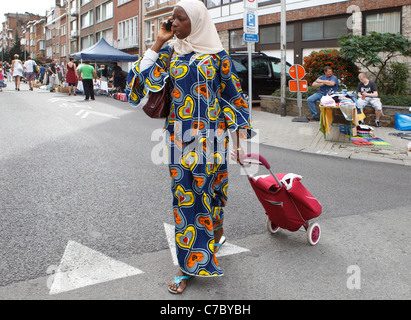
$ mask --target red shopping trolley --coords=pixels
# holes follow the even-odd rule
[[[318,200],[312,196],[300,181],[302,177],[293,173],[281,174],[275,174],[271,171],[271,167],[265,158],[258,154],[252,153],[248,153],[241,157],[243,163],[241,163],[246,172],[251,185],[254,191],[265,210],[267,215],[267,229],[272,233],[276,233],[280,228],[294,232],[304,227],[306,231],[308,244],[315,245],[319,242],[321,234],[320,226],[317,222],[311,223],[309,221],[319,216],[322,211],[322,207]],[[255,177],[248,175],[246,168],[244,167],[244,163],[256,163],[250,160],[258,160],[258,165],[264,165],[269,171],[270,175],[258,176]]]

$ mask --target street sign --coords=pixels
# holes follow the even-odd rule
[[[289,80],[289,88],[290,92],[297,92],[297,102],[299,110],[299,117],[296,117],[291,121],[296,122],[309,122],[308,118],[302,116],[302,101],[301,92],[307,92],[308,90],[308,85],[306,80],[302,80],[304,77],[306,72],[303,66],[296,64],[291,67],[289,71],[289,75],[295,80]]]
[[[295,80],[302,80],[304,77],[306,72],[305,71],[304,67],[298,64],[296,64],[292,66],[289,71],[289,75]]]
[[[253,34],[258,34],[258,11],[256,10],[249,9],[245,9],[244,13],[244,17],[243,24],[244,33]]]
[[[255,9],[259,8],[258,7],[258,1],[256,0],[244,0],[244,8]]]
[[[308,90],[308,85],[306,80],[290,80],[289,83],[289,88],[290,92],[307,92]]]
[[[258,34],[254,34],[244,33],[244,41],[247,42],[258,42],[259,40]]]

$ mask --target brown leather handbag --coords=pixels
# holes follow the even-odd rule
[[[157,92],[149,92],[148,101],[142,109],[149,117],[154,118],[165,118],[169,115],[171,106],[170,87],[170,78],[166,78],[164,88]],[[168,71],[170,64],[171,59],[174,49],[171,52],[166,64],[166,71]]]

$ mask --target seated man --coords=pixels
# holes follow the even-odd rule
[[[378,95],[378,90],[377,86],[374,82],[369,80],[364,73],[360,73],[358,77],[360,81],[357,87],[358,98],[357,103],[357,107],[362,110],[369,103],[375,110],[376,118],[375,123],[376,127],[380,127],[380,120],[382,109],[382,104]]]
[[[323,69],[325,74],[321,76],[313,82],[312,87],[320,87],[319,92],[312,95],[307,99],[308,105],[312,116],[312,120],[319,120],[319,117],[315,103],[321,99],[325,95],[331,92],[338,92],[338,81],[337,76],[333,75],[333,71],[331,67],[327,66]]]

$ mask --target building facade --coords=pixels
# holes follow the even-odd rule
[[[292,64],[297,63],[301,64],[304,57],[315,51],[328,48],[338,48],[338,38],[343,35],[352,32],[359,35],[363,35],[370,31],[400,33],[411,39],[411,4],[410,0],[312,0],[286,0],[286,7],[287,11],[286,15],[287,25],[286,35],[287,45],[287,61]],[[225,48],[231,52],[246,50],[246,44],[243,40],[243,26],[244,10],[243,0],[203,0],[213,17]],[[258,0],[259,40],[254,46],[255,51],[261,51],[273,56],[280,57],[280,42],[281,0]]]
[[[143,39],[142,52],[144,52],[152,46],[158,33],[162,23],[169,17],[171,16],[174,8],[178,0],[144,0],[143,11],[143,15],[144,15],[142,27],[142,37]]]
[[[93,45],[103,38],[111,45],[130,54],[141,55],[153,45],[162,22],[170,16],[178,0],[56,0],[54,7],[47,11],[46,18],[28,13],[22,14],[6,14],[6,21],[2,25],[0,40],[1,47],[8,48],[12,46],[16,29],[21,37],[25,31],[30,52],[34,57],[43,55],[45,59],[55,59],[59,62],[67,61],[69,55],[87,48]],[[370,31],[400,33],[411,40],[411,0],[286,0],[287,40],[287,61],[291,63],[302,63],[304,57],[315,51],[328,48],[338,48],[338,37],[351,32],[362,35]],[[198,0],[204,2],[213,18],[225,49],[231,52],[246,50],[246,44],[243,39],[244,0]],[[259,42],[253,44],[254,51],[261,51],[273,56],[280,57],[280,28],[281,0],[258,0],[259,32]],[[410,59],[403,59],[411,66]]]

